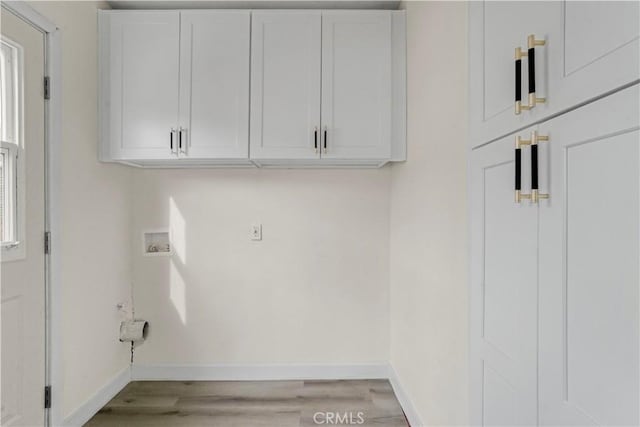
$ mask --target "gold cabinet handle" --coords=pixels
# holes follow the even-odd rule
[[[535,38],[535,35],[528,35],[527,51],[526,55],[519,46],[515,51],[516,73],[516,95],[515,114],[517,115],[521,113],[521,111],[530,110],[538,104],[546,102],[546,98],[540,98],[536,96],[535,54],[535,46],[546,46],[546,40],[539,40]],[[528,73],[528,105],[522,104],[521,97],[521,59],[526,56],[527,59]]]

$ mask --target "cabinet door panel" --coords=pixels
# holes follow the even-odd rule
[[[474,147],[562,111],[566,110],[637,81],[640,77],[639,52],[640,4],[636,2],[607,1],[494,2],[496,1],[470,2],[469,11],[471,143]],[[520,115],[514,115],[514,49],[519,46],[526,52],[528,35],[547,42],[544,46],[535,47],[536,94],[538,98],[546,98],[546,102],[537,104],[535,108],[522,111]],[[522,58],[522,103],[527,106],[528,58]]]
[[[253,12],[252,20],[251,87],[251,130],[250,134],[251,158],[258,159],[309,159],[320,158],[314,147],[314,129],[320,128],[321,17],[320,12],[299,12],[295,11],[277,12]]]
[[[557,111],[580,103],[621,87],[640,78],[639,54],[640,14],[640,3],[632,1],[628,2],[612,1],[565,1],[563,5],[563,25],[551,35],[547,49],[550,57],[549,66],[550,81],[548,107],[552,111]]]
[[[356,12],[323,12],[322,19],[322,125],[327,134],[327,140],[323,142],[322,158],[357,159],[382,159],[389,158],[391,153],[391,14],[385,11],[360,11]]]
[[[181,12],[181,59],[180,124],[186,131],[185,151],[189,158],[203,159],[248,158],[249,108],[250,11],[199,11],[197,12]]]
[[[469,3],[470,102],[471,144],[475,146],[512,132],[536,121],[545,109],[544,103],[530,111],[522,111],[520,115],[515,115],[515,49],[520,46],[526,54],[527,48],[527,35],[534,34],[538,38],[546,38],[556,28],[560,26],[562,4],[558,2],[481,1]],[[547,92],[547,75],[546,71],[547,56],[544,50],[538,48],[535,65],[538,97],[545,97]],[[522,60],[522,69],[521,76],[522,104],[527,105],[528,84],[527,60],[525,56]]]
[[[179,63],[179,12],[171,12],[156,12],[116,13],[110,15],[110,52],[109,59],[110,91],[110,123],[111,153],[115,159],[167,159],[173,157],[170,147],[170,129],[177,126],[178,119]]]
[[[476,425],[536,425],[537,418],[537,208],[525,201],[517,205],[514,199],[514,136],[505,138],[473,151],[471,163],[472,198],[471,203],[472,274],[471,289],[471,424]],[[523,191],[528,193],[530,169],[524,166],[522,173]],[[523,166],[529,164],[528,152],[523,148]],[[526,140],[529,131],[518,133]]]
[[[638,90],[636,86],[539,126],[542,133],[549,133],[550,199],[541,203],[540,268],[540,371],[541,423],[547,425],[638,425],[640,406],[639,310],[640,264],[640,133],[638,129]]]

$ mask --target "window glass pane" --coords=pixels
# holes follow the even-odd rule
[[[17,48],[2,40],[0,43],[0,139],[5,142],[18,143],[17,126],[17,90],[18,86],[17,77],[17,64],[18,56]]]
[[[8,155],[7,150],[3,149],[0,153],[0,243],[9,240],[9,236],[7,236],[8,226],[7,209],[8,181],[6,176]]]

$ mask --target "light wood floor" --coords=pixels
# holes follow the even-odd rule
[[[314,421],[314,413],[324,413],[316,416],[316,421],[325,421],[325,412],[338,413],[342,417],[351,415],[352,425],[395,427],[407,427],[408,423],[390,385],[387,380],[355,380],[315,381],[243,381],[239,382],[211,381],[180,382],[176,381],[148,381],[132,382],[126,387],[85,425],[92,427],[104,426],[195,427],[207,426],[268,427],[302,427],[322,425],[336,425],[328,423],[319,424]],[[349,425],[349,419],[341,418],[339,425]],[[359,412],[364,422],[360,423]]]

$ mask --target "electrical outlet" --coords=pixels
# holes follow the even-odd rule
[[[262,239],[262,225],[260,224],[253,224],[251,227],[251,232],[250,236],[251,240],[256,241],[261,241]]]

